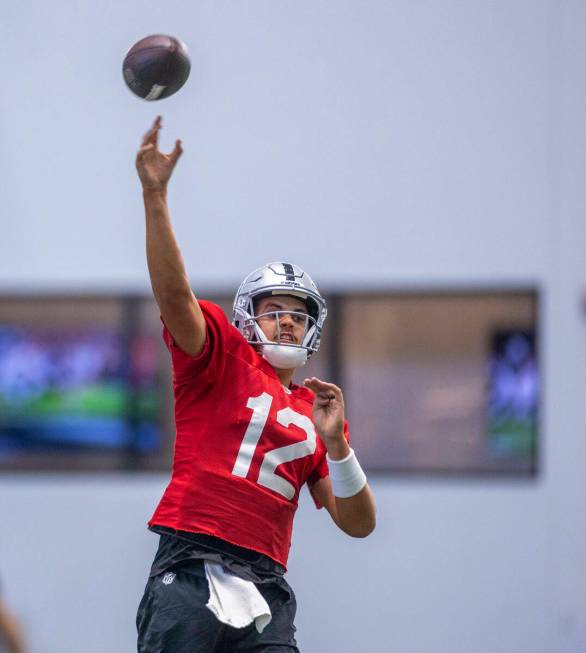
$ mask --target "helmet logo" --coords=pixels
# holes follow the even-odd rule
[[[295,274],[293,266],[289,263],[283,263],[283,267],[286,275],[286,280],[289,282],[295,282]]]

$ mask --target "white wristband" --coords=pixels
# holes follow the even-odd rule
[[[355,455],[354,450],[350,448],[350,454],[344,459],[337,461],[332,460],[327,453],[326,456],[334,496],[341,498],[348,498],[354,496],[363,489],[367,482],[367,478],[358,461]]]

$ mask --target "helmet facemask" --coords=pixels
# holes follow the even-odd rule
[[[319,349],[322,328],[327,314],[325,301],[309,276],[296,266],[280,263],[271,263],[251,273],[240,286],[235,298],[233,314],[233,324],[243,335],[248,342],[261,350],[263,356],[275,367],[284,369],[298,367],[304,364],[309,357]],[[293,310],[276,310],[257,315],[256,308],[260,299],[272,296],[285,295],[300,299],[307,306],[307,313]],[[303,319],[304,327],[300,342],[290,342],[281,339],[281,322],[279,318],[284,312],[294,319]],[[264,333],[258,320],[269,314],[277,320],[275,342],[271,341]]]
[[[258,300],[268,295],[263,293],[261,297],[252,298],[246,310],[242,312],[241,331],[250,344],[257,345],[268,360],[277,367],[297,367],[303,365],[307,360],[319,347],[318,327],[316,319],[307,312],[291,310],[273,310],[257,314],[256,307]],[[289,315],[297,325],[303,324],[303,331],[299,342],[292,342],[282,336],[282,315]],[[275,341],[269,339],[263,330],[261,320],[269,317],[275,320]]]

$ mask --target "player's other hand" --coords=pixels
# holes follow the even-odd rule
[[[315,395],[313,407],[313,420],[320,436],[327,446],[329,442],[340,441],[344,441],[344,401],[342,392],[340,388],[333,384],[322,381],[315,377],[304,379],[303,385],[313,391]]]
[[[136,158],[136,168],[144,190],[151,190],[164,191],[176,164],[183,151],[180,139],[176,141],[175,147],[171,153],[165,154],[158,149],[158,137],[162,122],[162,117],[158,116],[149,130],[145,134]]]

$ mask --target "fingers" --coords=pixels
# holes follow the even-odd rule
[[[158,145],[158,133],[161,128],[162,124],[162,116],[157,116],[154,121],[151,127],[145,134],[142,142],[142,146],[145,146],[152,143],[155,147]]]
[[[322,381],[316,377],[312,377],[304,379],[304,385],[311,389],[315,388],[318,392],[333,391],[337,391],[341,393],[341,389],[334,384]]]
[[[175,146],[173,150],[169,155],[165,155],[169,160],[173,166],[174,166],[181,155],[182,155],[183,151],[182,145],[180,140],[177,140]],[[139,148],[137,155],[137,159],[142,159],[147,152],[154,151],[156,146],[152,142]]]
[[[137,153],[136,160],[137,164],[143,161],[145,154],[149,152],[154,150],[155,146],[152,144],[142,146]]]
[[[303,385],[313,391],[319,399],[330,401],[334,399],[341,401],[343,400],[343,394],[341,389],[334,384],[325,382],[315,377],[304,379]]]
[[[138,154],[140,155],[146,153],[146,152],[154,150],[155,146],[153,144],[150,144],[143,146],[139,149]]]
[[[179,140],[176,140],[175,147],[171,153],[170,152],[169,158],[173,166],[174,166],[179,158],[183,152],[183,150],[181,140],[177,139]]]

